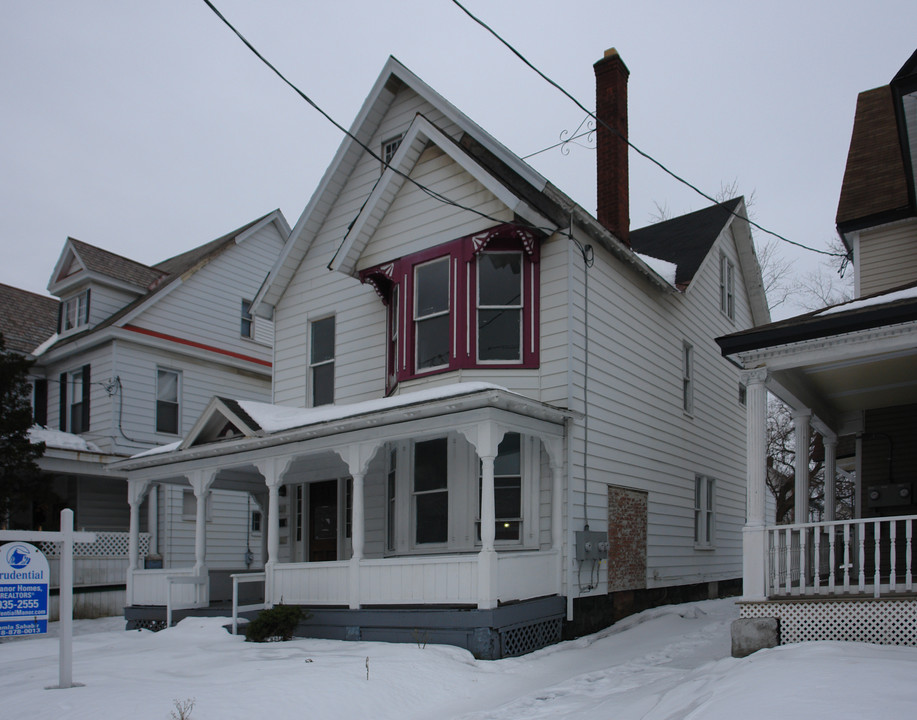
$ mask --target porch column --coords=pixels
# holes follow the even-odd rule
[[[130,509],[129,534],[129,549],[128,556],[129,562],[126,581],[126,602],[128,606],[133,605],[133,576],[139,565],[139,534],[141,505],[149,486],[149,480],[128,479],[128,500]]]
[[[766,598],[766,585],[765,581],[767,540],[766,531],[766,422],[767,402],[765,382],[767,377],[767,369],[761,368],[741,373],[746,389],[747,444],[746,453],[747,491],[746,524],[743,530],[743,600],[762,600]]]
[[[825,480],[824,490],[825,518],[826,521],[832,521],[836,520],[836,463],[837,439],[835,435],[834,437],[823,437],[823,441],[825,452],[825,462],[824,466]]]
[[[551,523],[552,548],[557,554],[557,574],[556,583],[557,592],[561,594],[562,584],[563,560],[563,483],[564,461],[563,451],[564,445],[562,438],[541,438],[548,456],[552,473]]]
[[[189,478],[196,500],[195,551],[195,561],[194,570],[196,575],[206,574],[206,516],[207,498],[216,475],[216,471],[211,469],[192,471]]]
[[[148,527],[150,535],[149,555],[159,555],[158,544],[158,485],[151,485],[148,495]]]
[[[794,500],[794,523],[805,523],[809,521],[809,454],[811,430],[810,431],[811,411],[807,410],[796,410],[792,414],[795,430],[795,477]]]
[[[364,554],[365,534],[365,509],[364,493],[365,477],[369,464],[382,443],[378,441],[353,444],[335,450],[348,466],[352,480],[351,535],[352,554],[349,571],[349,608],[358,609],[361,605],[360,574],[360,564]]]
[[[267,514],[267,560],[264,566],[265,574],[265,604],[271,607],[274,603],[274,569],[279,560],[279,491],[284,473],[292,461],[292,457],[285,460],[269,457],[254,463],[265,482],[268,491]]]

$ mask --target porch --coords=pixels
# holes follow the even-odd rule
[[[718,339],[724,355],[734,355],[746,369],[742,374],[747,410],[747,518],[743,536],[743,594],[740,618],[778,618],[780,643],[829,639],[917,645],[917,600],[914,595],[914,524],[917,519],[912,470],[917,459],[917,445],[912,441],[917,427],[917,323],[900,315],[900,301],[883,302],[875,297]],[[768,449],[766,440],[768,392],[792,410],[795,463],[792,493],[792,524],[776,525],[767,516]],[[823,443],[823,502],[812,503],[809,447],[814,431]],[[844,447],[843,472],[854,490],[848,504],[838,503],[837,482],[840,475],[838,449]]]
[[[136,544],[131,546],[126,615],[160,617],[159,623],[184,610],[207,611],[215,600],[215,577],[228,571],[210,564],[207,497],[212,489],[246,490],[266,509],[264,556],[254,560],[258,581],[246,585],[262,589],[265,608],[278,603],[303,605],[317,616],[350,614],[350,635],[368,619],[377,636],[385,626],[392,640],[403,637],[404,613],[414,613],[418,622],[427,611],[459,612],[463,624],[488,623],[511,607],[525,634],[558,639],[565,608],[563,585],[563,512],[565,412],[488,386],[459,394],[412,404],[410,413],[384,407],[386,401],[376,401],[369,415],[354,407],[298,411],[306,421],[318,415],[323,420],[308,424],[308,437],[296,420],[295,431],[266,436],[210,442],[206,429],[248,423],[239,436],[268,424],[255,403],[236,415],[223,400],[199,424],[206,431],[186,439],[187,448],[127,461],[132,534],[137,530],[145,496],[156,483],[188,484],[196,501],[193,563],[177,563],[165,556],[162,569],[144,569]],[[489,637],[502,637],[492,626],[480,625],[468,636]],[[311,632],[337,632],[311,624]],[[342,415],[330,423],[325,419],[330,411]],[[430,635],[446,631],[430,627]]]

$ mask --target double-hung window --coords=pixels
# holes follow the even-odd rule
[[[253,337],[253,319],[251,313],[251,301],[242,299],[241,304],[240,337],[252,339]]]
[[[172,370],[157,369],[156,432],[178,435],[180,431],[180,373]]]
[[[702,475],[695,475],[695,515],[694,520],[695,538],[695,546],[701,548],[709,548],[714,546],[715,542],[715,479],[711,477]]]
[[[390,391],[399,381],[434,373],[469,368],[537,368],[539,363],[538,304],[539,287],[537,238],[532,231],[510,224],[506,224],[361,271],[362,281],[371,283],[388,306],[388,353],[387,387]]]
[[[87,432],[90,428],[90,402],[91,378],[90,365],[86,365],[77,370],[62,373],[59,378],[60,401],[59,406],[59,424],[60,430],[76,434]]]
[[[414,313],[415,363],[417,371],[432,370],[448,366],[450,359],[450,256],[442,258],[414,267]]]
[[[522,361],[523,295],[522,270],[524,255],[520,252],[485,252],[477,256],[476,356],[479,363],[500,362],[518,362]]]
[[[312,407],[334,403],[334,370],[335,348],[335,318],[332,316],[311,322],[310,376],[312,400]]]
[[[88,289],[63,301],[61,307],[61,313],[60,332],[64,333],[88,325],[89,321],[89,291]]]
[[[416,442],[414,448],[413,485],[412,489],[413,503],[414,541],[416,545],[445,544],[449,537],[448,509],[449,505],[448,478],[448,438],[437,438],[431,440]]]
[[[522,485],[521,440],[519,433],[507,433],[498,447],[498,454],[494,462],[495,540],[519,541],[522,536]],[[481,482],[479,479],[478,506],[478,539],[480,539]]]
[[[720,309],[731,320],[735,318],[735,267],[731,260],[727,257],[725,253],[721,252],[720,257]]]
[[[693,414],[694,408],[694,350],[691,344],[684,341],[682,351],[682,393],[683,409],[686,414]]]

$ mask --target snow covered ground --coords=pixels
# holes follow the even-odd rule
[[[187,619],[166,632],[124,631],[121,618],[75,622],[73,679],[84,687],[46,690],[58,681],[58,640],[52,637],[7,639],[0,643],[0,717],[4,720],[169,719],[179,702],[194,699],[191,720],[224,720],[235,718],[370,720],[383,719],[491,720],[555,718],[633,720],[728,720],[843,718],[912,717],[917,703],[917,648],[883,647],[851,643],[810,643],[761,651],[745,659],[730,658],[729,624],[738,614],[733,600],[718,600],[652,609],[597,634],[557,645],[524,657],[484,662],[455,647],[342,642],[307,639],[271,644],[253,644],[227,634],[220,619]]]

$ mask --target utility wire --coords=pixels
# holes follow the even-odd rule
[[[269,68],[287,85],[336,128],[384,166],[411,183],[435,200],[475,214],[485,219],[498,223],[506,222],[473,208],[459,203],[424,185],[397,168],[388,163],[378,154],[337,121],[283,74],[268,60],[261,54],[249,40],[244,37],[210,0],[202,0],[210,9],[246,46],[257,58]],[[535,228],[545,232],[550,235],[557,231],[553,228]],[[352,227],[352,222],[342,240],[342,244],[347,238]]]
[[[609,125],[589,110],[564,88],[531,63],[525,56],[488,25],[472,13],[458,0],[451,1],[474,21],[491,34],[522,61],[527,66],[548,83],[557,89],[598,123],[619,137],[633,150],[657,166],[673,178],[691,189],[706,199],[718,205],[723,204],[668,168],[664,164],[636,146],[615,128]],[[747,217],[730,210],[730,213],[744,220],[754,227],[791,245],[813,252],[831,257],[846,258],[845,254],[837,253],[813,248],[787,238],[758,224]]]

